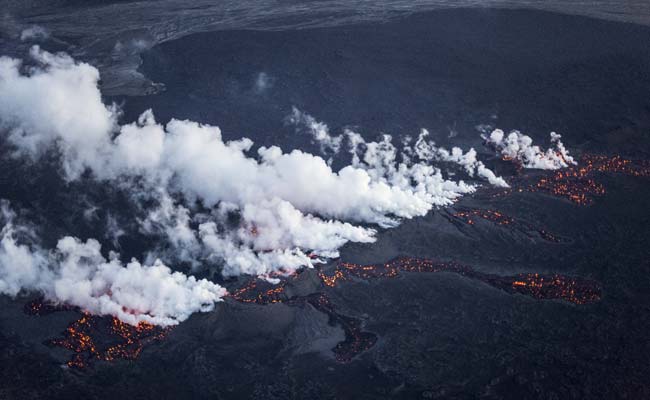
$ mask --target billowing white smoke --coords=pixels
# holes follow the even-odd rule
[[[476,151],[472,148],[464,153],[462,149],[458,147],[453,147],[450,151],[442,147],[437,147],[431,143],[426,141],[426,137],[430,134],[427,130],[423,129],[418,137],[413,148],[407,147],[407,150],[417,155],[422,160],[430,161],[435,160],[449,162],[462,166],[470,177],[476,175],[486,180],[491,184],[498,187],[510,187],[504,179],[496,175],[493,171],[487,168],[482,161],[478,160]]]
[[[47,257],[39,250],[32,251],[28,246],[16,244],[15,236],[19,234],[33,236],[32,232],[26,228],[17,228],[13,226],[14,213],[10,210],[6,201],[0,201],[0,222],[4,223],[0,234],[0,293],[15,296],[24,288],[41,290],[46,286],[48,281],[52,281],[50,272],[43,267],[47,265]]]
[[[34,46],[29,54],[40,67],[24,67],[28,75],[21,74],[22,61],[0,56],[0,129],[9,130],[9,139],[21,153],[37,158],[53,144],[57,143],[63,156],[63,164],[66,174],[72,178],[77,177],[88,164],[99,168],[97,156],[108,144],[115,121],[115,110],[101,103],[101,95],[97,87],[99,73],[94,67],[83,63],[77,64],[69,57],[61,54],[55,55],[45,52]]]
[[[346,130],[346,135],[350,143],[350,151],[353,155],[352,165],[367,172],[374,179],[383,181],[394,187],[405,188],[413,185],[423,196],[429,196],[432,204],[439,206],[444,206],[452,204],[454,200],[467,193],[472,193],[476,190],[475,186],[467,184],[461,180],[457,182],[445,179],[440,169],[432,166],[427,160],[419,160],[415,161],[403,154],[398,163],[398,151],[392,143],[392,137],[384,134],[381,142],[367,142],[357,133]],[[396,224],[395,219],[386,222]]]
[[[176,324],[186,319],[194,312],[212,310],[214,306],[226,293],[223,288],[204,279],[198,280],[178,272],[174,272],[157,259],[152,265],[143,265],[134,259],[125,265],[120,262],[117,255],[112,253],[107,261],[102,255],[100,243],[93,239],[84,242],[72,237],[64,237],[59,241],[55,250],[47,252],[32,244],[18,243],[18,233],[28,229],[14,226],[14,215],[3,202],[2,211],[4,225],[0,234],[0,293],[13,296],[24,290],[40,292],[47,300],[79,307],[91,313],[101,315],[112,315],[127,323],[134,324],[145,322],[163,326]]]
[[[433,206],[450,204],[454,199],[475,190],[475,186],[443,179],[440,170],[424,162],[398,161],[389,142],[367,143],[353,133],[346,134],[354,143],[354,163],[335,172],[323,158],[297,150],[286,153],[276,146],[260,148],[256,154],[249,154],[253,143],[247,138],[224,143],[219,128],[190,121],[172,120],[164,126],[156,122],[151,111],[144,112],[135,123],[118,126],[116,109],[103,104],[97,87],[98,73],[92,66],[76,62],[64,54],[53,55],[34,47],[30,53],[39,66],[25,69],[19,60],[0,57],[0,123],[19,152],[35,158],[55,145],[60,150],[66,178],[75,179],[88,169],[96,178],[123,183],[136,176],[145,193],[160,203],[160,210],[154,211],[143,221],[143,231],[163,233],[183,260],[225,260],[224,274],[287,272],[312,264],[313,256],[334,257],[345,242],[374,242],[374,229],[353,225],[349,222],[378,224],[383,227],[395,226],[401,219],[425,215]],[[329,137],[326,126],[297,111],[294,117],[324,133],[315,136],[335,152],[341,140]],[[199,215],[192,210],[193,199],[214,210],[208,215]],[[185,205],[175,203],[172,199],[177,192],[190,201]],[[239,215],[239,223],[235,228],[227,225],[232,213]]]
[[[339,248],[349,241],[366,243],[374,241],[375,230],[356,226],[336,220],[324,221],[311,215],[305,215],[295,208],[288,202],[277,199],[259,204],[246,204],[242,209],[232,203],[222,202],[215,206],[209,216],[198,213],[191,217],[188,209],[182,205],[175,204],[167,193],[161,193],[159,206],[150,212],[141,225],[145,233],[158,233],[164,235],[173,249],[174,257],[190,263],[197,267],[200,260],[225,261],[223,275],[228,276],[247,274],[264,276],[274,271],[288,273],[302,266],[312,265],[314,261],[313,256],[337,257]],[[228,218],[235,212],[240,216],[241,222],[234,228],[228,226]],[[198,226],[195,231],[191,226],[192,222]],[[310,249],[311,258],[304,249]]]
[[[568,153],[560,139],[561,135],[550,132],[551,142],[554,147],[544,151],[538,146],[533,144],[532,138],[517,131],[514,131],[507,135],[500,129],[495,129],[489,136],[481,135],[487,144],[493,146],[502,157],[517,161],[525,168],[552,170],[568,167],[570,165],[577,165],[577,163]]]
[[[392,143],[392,137],[384,134],[382,142],[366,142],[361,135],[348,129],[341,135],[334,136],[330,133],[327,125],[318,121],[310,115],[293,107],[292,114],[287,117],[288,122],[306,130],[319,145],[323,154],[337,154],[346,138],[353,157],[353,166],[365,169],[378,178],[390,176],[397,177],[395,167],[404,171],[418,170],[435,161],[449,162],[462,166],[470,177],[478,176],[487,180],[492,185],[502,187],[508,187],[506,181],[495,174],[477,159],[477,152],[472,148],[465,153],[459,147],[453,147],[451,151],[427,141],[430,132],[423,128],[416,141],[412,144],[412,138],[407,135],[401,154]],[[401,166],[397,163],[398,155],[402,161]],[[397,181],[403,181],[407,176],[402,176]],[[457,193],[465,193],[465,189],[461,189]],[[448,203],[443,200],[443,205]]]

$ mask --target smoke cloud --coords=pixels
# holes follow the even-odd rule
[[[19,238],[32,230],[14,224],[15,214],[8,209],[7,202],[2,202],[3,227],[0,233],[0,293],[14,297],[23,290],[39,292],[49,301],[76,306],[93,314],[117,316],[120,320],[134,325],[143,322],[164,326],[178,324],[195,312],[212,310],[214,306],[226,293],[225,289],[204,279],[200,280],[172,270],[158,259],[149,265],[144,265],[134,259],[124,265],[117,254],[111,253],[108,260],[101,253],[101,244],[92,238],[84,242],[76,238],[67,236],[59,240],[56,249],[45,251],[33,243],[20,243]]]
[[[477,176],[486,180],[492,185],[502,187],[508,187],[507,181],[498,176],[477,159],[477,152],[472,148],[466,152],[456,146],[449,150],[442,147],[437,147],[434,143],[427,140],[429,132],[423,128],[415,141],[408,135],[404,141],[401,153],[392,143],[392,136],[384,135],[381,142],[367,142],[360,134],[348,129],[341,135],[332,136],[327,125],[293,106],[292,113],[285,119],[288,123],[293,124],[309,133],[314,141],[320,145],[321,153],[326,154],[338,154],[343,144],[347,139],[348,149],[353,156],[352,165],[364,169],[373,171],[380,176],[387,173],[395,175],[395,171],[390,171],[391,166],[397,166],[405,170],[416,169],[434,162],[446,162],[460,165],[470,177]],[[398,159],[402,160],[401,167],[395,163]],[[460,193],[466,193],[464,189],[460,189]],[[406,175],[400,178],[407,179]]]
[[[553,147],[544,151],[538,146],[533,144],[532,138],[517,131],[512,132],[506,136],[504,132],[499,129],[495,129],[489,136],[481,135],[487,144],[495,148],[498,153],[506,159],[513,160],[519,163],[525,168],[551,170],[555,170],[567,167],[570,165],[577,165],[577,162],[571,157],[561,141],[560,142],[561,135],[551,132],[550,135]]]
[[[33,46],[31,56],[36,66],[26,67],[18,59],[0,58],[0,119],[18,153],[35,159],[53,147],[60,151],[65,177],[74,181],[86,170],[99,180],[117,180],[122,184],[135,176],[146,183],[139,191],[157,200],[161,208],[143,221],[143,231],[162,231],[173,245],[183,249],[182,254],[189,259],[221,259],[226,265],[223,273],[233,275],[243,273],[266,274],[279,271],[291,271],[319,260],[313,256],[334,257],[345,242],[374,242],[375,229],[354,225],[361,223],[389,227],[397,225],[400,219],[425,215],[432,207],[450,204],[460,196],[475,191],[474,185],[444,179],[440,170],[424,163],[396,159],[388,142],[368,143],[350,131],[346,134],[355,147],[353,163],[335,172],[323,158],[298,150],[286,153],[276,146],[261,148],[251,155],[252,140],[246,138],[225,142],[219,128],[190,121],[172,120],[165,125],[157,123],[151,110],[144,112],[136,122],[119,126],[117,107],[104,105],[97,84],[100,75],[93,66],[76,62],[64,54],[51,54]],[[342,139],[329,136],[327,126],[294,109],[294,117],[319,132],[315,137],[336,152]],[[214,211],[209,215],[197,215],[190,204],[197,200]],[[180,193],[189,200],[187,205],[175,204],[173,198],[160,193]],[[232,214],[237,214],[240,222],[234,229],[226,223]]]

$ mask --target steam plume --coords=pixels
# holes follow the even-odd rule
[[[550,132],[551,142],[554,147],[544,151],[538,146],[533,144],[532,138],[517,131],[512,132],[506,136],[502,130],[496,128],[489,136],[481,135],[487,144],[493,146],[502,157],[517,161],[525,168],[552,170],[568,167],[570,165],[577,165],[577,162],[571,157],[561,141],[560,142],[561,135]]]
[[[250,152],[253,142],[247,138],[225,142],[218,127],[188,121],[172,120],[165,125],[157,123],[151,110],[145,111],[135,123],[121,125],[117,123],[118,109],[102,103],[97,84],[99,74],[91,65],[76,62],[64,54],[50,54],[33,46],[31,56],[38,66],[25,68],[18,59],[0,58],[0,120],[17,152],[35,159],[54,146],[61,152],[65,176],[70,180],[76,179],[85,171],[90,171],[97,179],[124,182],[136,176],[145,182],[144,192],[158,201],[162,209],[177,211],[151,215],[143,221],[145,231],[158,227],[188,258],[221,259],[226,265],[225,274],[253,273],[263,274],[275,271],[289,271],[315,262],[307,255],[336,256],[340,247],[347,242],[374,242],[375,229],[353,225],[361,223],[390,227],[397,225],[400,219],[422,216],[435,206],[447,205],[462,195],[476,190],[473,185],[444,179],[440,170],[421,162],[400,161],[390,154],[394,151],[387,143],[366,143],[350,132],[346,134],[355,146],[355,157],[352,164],[335,172],[323,158],[297,150],[285,154],[278,146],[260,148],[255,155]],[[296,111],[293,116],[324,132],[316,139],[329,140],[328,145],[335,151],[341,139],[329,137],[326,126]],[[197,215],[191,208],[192,200],[199,200],[214,211],[209,215]],[[187,205],[177,204],[160,193],[181,193],[190,200]],[[227,215],[237,213],[241,222],[234,230],[226,225]],[[182,241],[174,237],[184,231]]]
[[[194,312],[211,310],[226,293],[223,288],[204,279],[199,280],[178,272],[173,272],[159,260],[150,265],[144,265],[133,259],[125,265],[119,261],[117,254],[111,253],[108,260],[102,256],[100,243],[92,238],[84,242],[69,236],[60,239],[55,249],[46,251],[32,243],[20,243],[18,238],[22,231],[31,231],[27,228],[14,225],[15,214],[8,209],[7,202],[2,202],[3,227],[0,234],[0,293],[13,296],[24,290],[40,292],[48,300],[80,307],[84,310],[99,315],[110,314],[132,325],[142,322],[165,326],[174,325],[186,319]]]

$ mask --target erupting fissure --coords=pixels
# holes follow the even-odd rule
[[[511,188],[499,191],[493,195],[499,197],[510,194],[514,191],[540,192],[567,199],[578,205],[590,205],[594,203],[594,198],[602,196],[607,192],[604,185],[596,180],[597,174],[615,173],[638,177],[650,177],[650,160],[636,160],[626,159],[618,155],[610,157],[602,155],[584,154],[580,159],[579,165],[556,171],[551,175],[543,177],[533,184],[526,183],[526,176],[521,179],[512,179]]]

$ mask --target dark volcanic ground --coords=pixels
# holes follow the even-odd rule
[[[227,299],[211,313],[195,315],[146,348],[134,361],[95,362],[81,370],[62,367],[72,352],[43,344],[57,336],[79,315],[69,310],[38,317],[24,314],[23,307],[33,296],[13,300],[0,296],[0,398],[102,399],[125,398],[285,399],[298,398],[585,399],[650,399],[650,254],[648,178],[607,172],[593,175],[607,190],[584,207],[561,197],[525,190],[496,198],[489,189],[465,198],[452,208],[439,210],[381,233],[376,244],[344,247],[341,260],[365,264],[382,263],[400,255],[460,263],[484,274],[512,276],[522,273],[559,274],[597,281],[603,290],[600,302],[581,304],[510,293],[486,282],[453,272],[424,273],[404,272],[394,278],[348,279],[332,287],[325,286],[314,270],[305,271],[289,282],[284,293],[294,301],[264,305]],[[417,134],[419,128],[428,127],[437,143],[476,147],[489,160],[491,152],[481,146],[477,124],[525,131],[545,146],[548,132],[555,129],[573,154],[619,154],[632,159],[647,159],[650,151],[650,28],[532,11],[456,10],[431,12],[381,24],[276,32],[234,31],[197,34],[155,47],[145,54],[142,70],[152,80],[166,84],[166,91],[152,96],[122,98],[127,121],[151,106],[161,122],[176,117],[217,124],[231,139],[246,135],[261,144],[316,151],[316,147],[282,121],[294,105],[328,123],[334,131],[352,124],[368,138],[378,133]],[[54,174],[34,174],[34,167],[3,161],[0,194],[18,206],[47,214],[42,229],[53,238],[65,233],[90,238],[102,230],[75,214],[85,203],[120,202],[120,194],[87,182],[67,188]],[[563,239],[555,242],[486,220],[464,225],[453,214],[475,208],[496,210]],[[346,317],[355,321],[376,343],[344,363],[332,349],[346,339]],[[551,173],[524,171],[521,176],[507,163],[490,159],[497,172],[528,185]],[[144,238],[122,238],[122,253],[138,255],[149,245]],[[313,293],[326,293],[339,318],[310,300]],[[246,283],[244,278],[226,283],[232,290]],[[263,72],[266,85],[255,85]],[[322,269],[331,275],[334,263]]]

